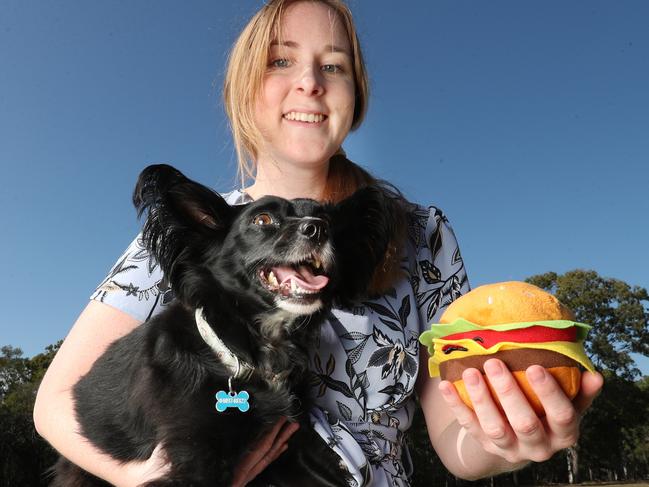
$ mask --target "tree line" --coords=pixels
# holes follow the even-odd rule
[[[649,376],[642,376],[631,354],[649,355],[649,296],[646,289],[615,279],[602,277],[593,271],[575,270],[561,275],[551,272],[530,277],[527,281],[552,293],[575,312],[578,321],[593,325],[585,344],[588,355],[605,378],[604,388],[582,420],[579,444],[557,454],[546,462],[534,463],[520,471],[474,482],[463,481],[448,473],[430,446],[422,415],[419,410],[407,438],[415,469],[412,486],[477,486],[541,485],[555,483],[578,483],[584,481],[615,481],[649,479]],[[0,487],[48,486],[47,470],[55,462],[57,454],[35,431],[32,418],[32,410],[37,389],[61,342],[47,347],[44,352],[30,358],[24,357],[21,349],[6,345],[0,349]]]

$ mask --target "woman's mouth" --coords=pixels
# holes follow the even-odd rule
[[[285,120],[293,121],[310,123],[315,124],[320,123],[324,121],[328,118],[327,115],[320,113],[308,113],[292,111],[282,115]]]

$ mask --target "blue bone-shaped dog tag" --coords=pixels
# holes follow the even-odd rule
[[[231,392],[229,393],[222,390],[216,393],[216,400],[217,398],[216,409],[218,412],[222,412],[231,407],[238,408],[241,412],[245,412],[249,410],[250,406],[248,402],[250,396],[245,390],[238,393]]]

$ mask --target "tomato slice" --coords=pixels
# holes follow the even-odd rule
[[[487,329],[481,330],[472,330],[468,332],[457,333],[443,337],[444,340],[450,340],[471,339],[480,344],[483,348],[487,349],[496,344],[502,342],[529,343],[534,343],[560,341],[572,342],[576,341],[576,327],[572,327],[560,329],[536,325],[530,327],[505,331],[499,331]]]

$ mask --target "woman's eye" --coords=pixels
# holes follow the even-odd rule
[[[342,72],[343,70],[341,65],[333,64],[327,64],[322,66],[321,70],[327,73],[335,73]]]
[[[278,59],[276,59],[271,62],[269,66],[276,68],[285,68],[289,66],[289,62],[288,59],[282,58]]]
[[[256,215],[253,219],[253,224],[256,225],[263,226],[273,224],[274,222],[272,218],[269,214],[263,213],[262,214]]]

